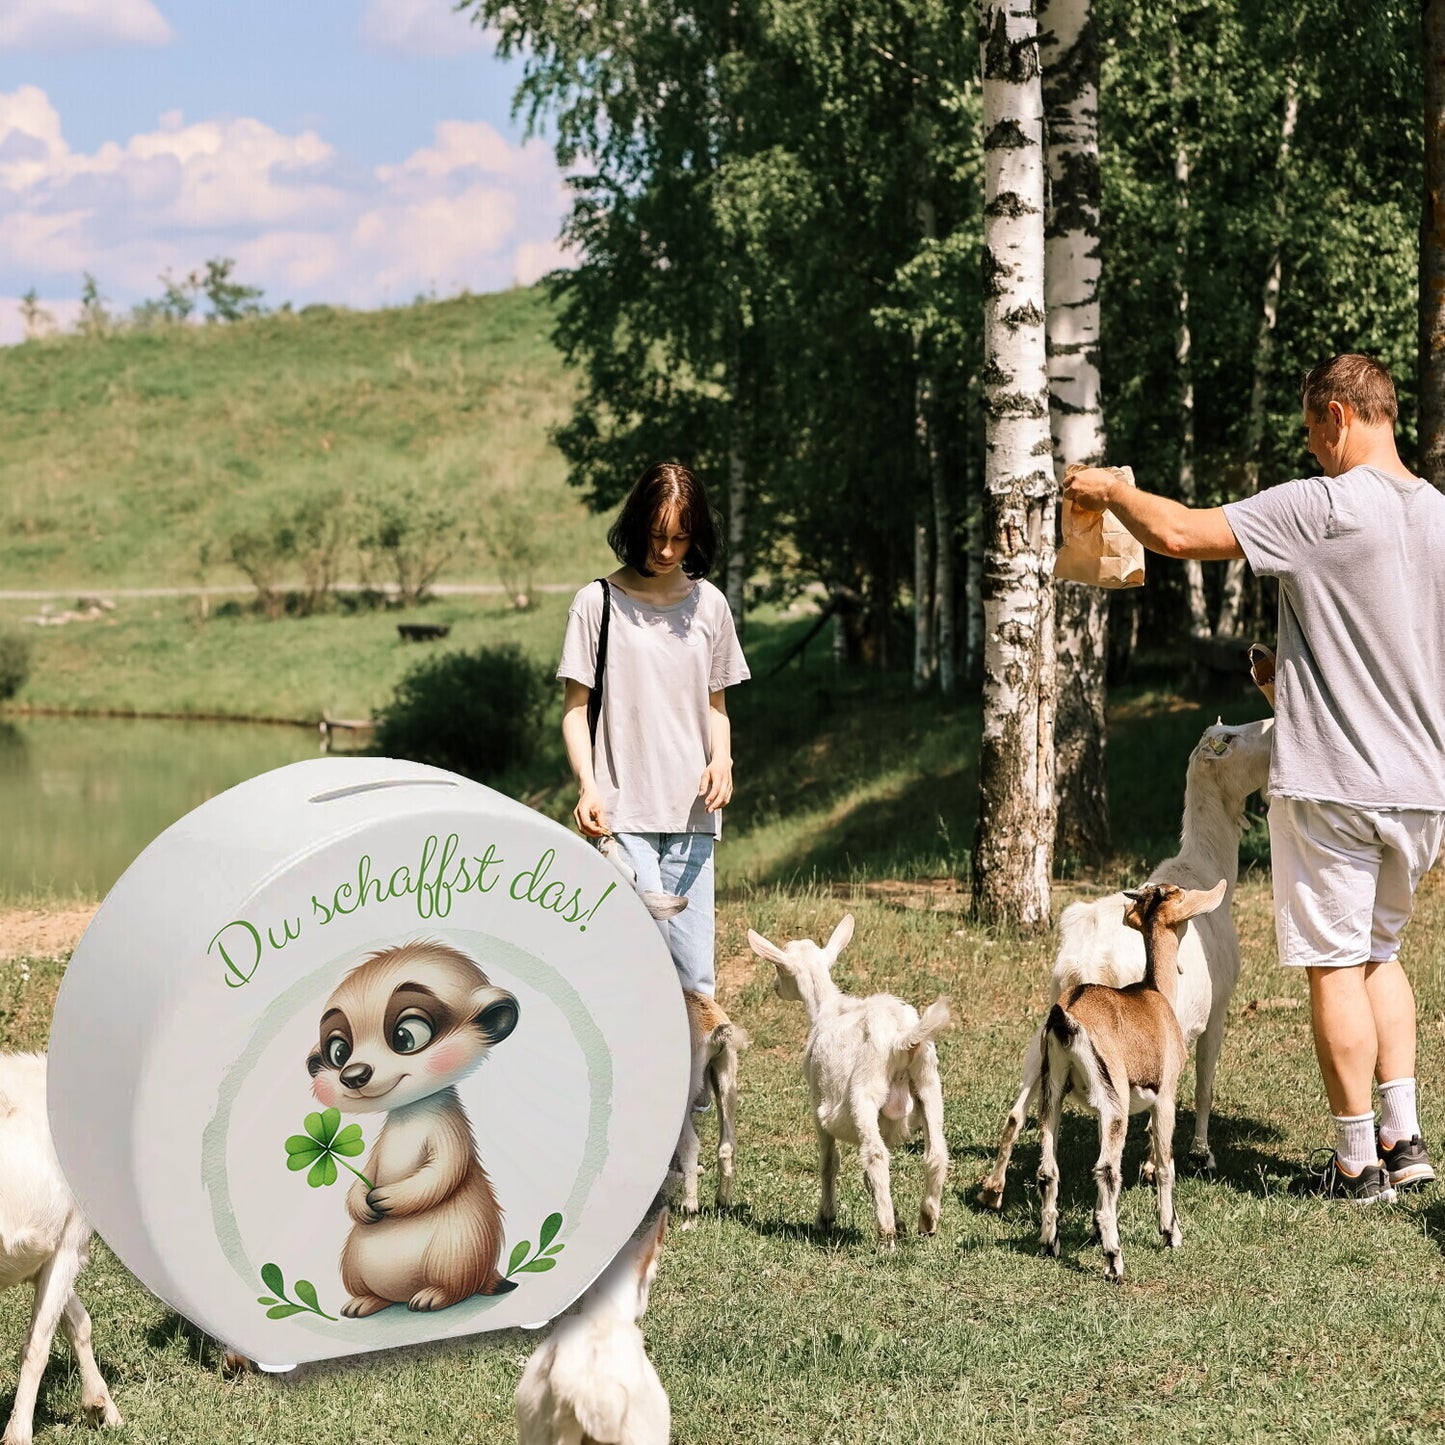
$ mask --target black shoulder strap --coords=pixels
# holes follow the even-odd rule
[[[595,748],[603,695],[604,676],[607,655],[610,619],[610,588],[605,578],[597,579],[603,591],[603,602],[595,669],[594,683],[589,695],[587,713],[590,739]]]

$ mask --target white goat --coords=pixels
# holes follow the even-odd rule
[[[107,1427],[123,1423],[98,1368],[91,1343],[91,1321],[73,1286],[87,1260],[91,1231],[62,1174],[51,1139],[46,1107],[46,1058],[39,1054],[4,1054],[0,1056],[0,1289],[26,1280],[34,1284],[35,1294],[30,1326],[23,1349],[13,1408],[3,1436],[3,1445],[31,1445],[37,1393],[57,1324],[63,1329],[80,1369],[83,1407]]]
[[[1147,956],[1143,980],[1118,989],[1089,983],[1073,988],[1053,1005],[1045,1023],[1040,1112],[1041,1156],[1038,1176],[1042,1199],[1041,1246],[1048,1255],[1059,1255],[1057,1194],[1059,1184],[1056,1145],[1064,1098],[1072,1094],[1099,1119],[1100,1151],[1094,1171],[1098,1187],[1094,1226],[1106,1259],[1106,1278],[1120,1283],[1124,1272],[1117,1220],[1122,1156],[1129,1113],[1150,1111],[1160,1233],[1169,1248],[1178,1248],[1183,1239],[1173,1201],[1172,1139],[1177,1085],[1188,1051],[1172,1005],[1179,978],[1180,939],[1188,919],[1217,909],[1228,887],[1222,878],[1212,890],[1184,890],[1162,882],[1125,895],[1132,901],[1125,915],[1126,925],[1140,931]]]
[[[802,1067],[810,1087],[813,1117],[819,1146],[822,1193],[817,1223],[826,1230],[835,1222],[839,1141],[859,1146],[866,1182],[875,1206],[879,1244],[892,1249],[897,1233],[891,1193],[889,1153],[909,1136],[921,1115],[925,1136],[926,1185],[917,1228],[921,1236],[935,1233],[949,1158],[943,1132],[943,1098],[933,1037],[951,1021],[948,1001],[940,996],[921,1017],[912,1006],[887,993],[860,998],[843,995],[830,972],[853,933],[854,919],[846,914],[822,949],[811,940],[796,940],[781,949],[751,929],[747,937],[755,954],[775,964],[775,987],[780,998],[803,1001],[810,1022]]]
[[[1228,1006],[1237,981],[1240,964],[1239,941],[1230,911],[1238,870],[1238,847],[1247,822],[1244,810],[1247,797],[1267,784],[1272,741],[1273,718],[1236,726],[1217,723],[1205,729],[1188,762],[1180,853],[1158,864],[1146,882],[1171,882],[1187,888],[1207,888],[1219,877],[1227,882],[1224,906],[1204,916],[1185,938],[1180,950],[1180,981],[1174,1005],[1187,1047],[1200,1040],[1196,1055],[1195,1130],[1190,1152],[1191,1167],[1212,1172],[1216,1163],[1207,1138],[1214,1081]],[[1118,988],[1142,979],[1145,960],[1141,936],[1123,924],[1127,895],[1116,892],[1101,899],[1073,904],[1061,916],[1059,946],[1053,969],[1052,994],[1056,1002],[1067,989],[1089,982]],[[979,1199],[986,1207],[1001,1208],[1010,1153],[1037,1093],[1042,1053],[1042,1032],[1031,1041],[1024,1062],[1021,1088],[1003,1128],[994,1166],[981,1185]]]
[[[519,1445],[666,1445],[670,1431],[670,1403],[654,1367],[647,1356],[639,1324],[646,1310],[668,1216],[663,1210],[650,1229],[628,1243],[584,1296],[578,1313],[562,1320],[528,1361],[517,1390],[515,1408]]]
[[[688,1014],[692,1055],[689,1099],[698,1100],[710,1090],[716,1102],[719,1121],[718,1164],[719,1172],[716,1190],[716,1207],[721,1211],[731,1207],[735,1160],[735,1122],[737,1095],[738,1052],[750,1043],[747,1033],[733,1022],[713,998],[691,990],[682,991]],[[683,1211],[690,1214],[697,1213],[700,1166],[700,1142],[694,1110],[690,1109],[685,1116],[677,1153],[683,1180]]]

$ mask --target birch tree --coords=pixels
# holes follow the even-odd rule
[[[1043,104],[1034,0],[984,0],[982,32],[985,198],[984,382],[986,419],[983,726],[979,816],[973,852],[973,907],[980,920],[1037,928],[1048,925],[1054,824],[1053,561],[1057,489],[1052,469],[1045,325]]]
[[[1098,130],[1098,52],[1090,0],[1041,0],[1039,16],[1049,194],[1045,225],[1048,371],[1055,472],[1060,483],[1067,464],[1103,462],[1105,445],[1099,366],[1100,186]],[[1108,850],[1109,826],[1105,783],[1106,731],[1107,592],[1077,583],[1056,583],[1056,849],[1069,854],[1098,860]]]

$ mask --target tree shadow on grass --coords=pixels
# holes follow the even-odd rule
[[[183,1344],[190,1359],[205,1368],[218,1371],[222,1370],[228,1346],[205,1332],[196,1324],[173,1310],[166,1310],[151,1326],[147,1332],[147,1344],[159,1351]]]
[[[777,1238],[828,1247],[859,1245],[865,1238],[863,1232],[854,1226],[838,1224],[829,1229],[819,1228],[811,1217],[807,1219],[757,1216],[749,1204],[741,1204],[726,1212],[725,1216],[762,1238]]]

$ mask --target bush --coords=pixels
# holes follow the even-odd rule
[[[14,697],[29,677],[32,657],[32,644],[27,636],[3,630],[0,634],[0,701]]]
[[[550,690],[547,670],[529,659],[515,643],[468,652],[451,652],[427,659],[409,671],[398,685],[392,700],[378,717],[376,748],[381,754],[431,764],[484,782],[529,759],[536,752],[542,712]]]

